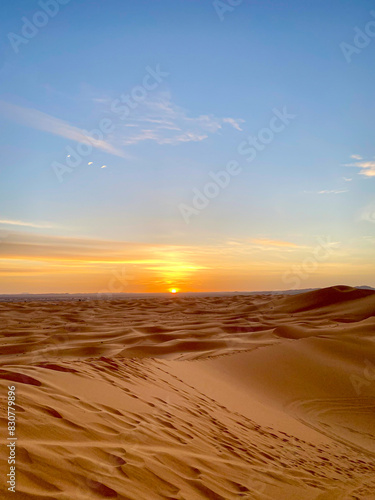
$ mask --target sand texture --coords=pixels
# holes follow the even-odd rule
[[[147,298],[143,299],[18,301],[0,303],[1,343],[0,369],[1,425],[1,498],[60,500],[117,498],[132,500],[264,499],[296,500],[375,499],[375,291],[337,286],[296,295],[280,296],[256,294],[248,296]],[[7,385],[16,385],[16,461],[16,493],[7,492]]]

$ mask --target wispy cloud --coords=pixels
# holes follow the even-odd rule
[[[173,103],[169,92],[163,92],[153,96],[137,108],[129,118],[126,123],[121,126],[121,134],[118,138],[123,145],[133,145],[145,141],[152,141],[162,145],[168,144],[173,145],[181,143],[202,141],[208,138],[210,134],[215,134],[222,130],[224,126],[228,125],[238,131],[242,131],[241,125],[245,120],[228,117],[221,118],[211,114],[204,114],[196,116],[191,116],[187,111]]]
[[[82,292],[145,291],[166,291],[172,285],[182,289],[199,291],[239,289],[244,290],[261,289],[273,280],[272,288],[280,288],[280,276],[294,266],[299,266],[317,250],[316,241],[304,244],[258,235],[254,237],[213,241],[206,245],[188,244],[164,244],[50,236],[26,232],[10,231],[0,246],[0,282],[3,289],[19,293],[30,291],[34,293],[47,291],[51,292],[74,291]],[[366,276],[373,254],[373,243],[369,240],[363,248],[363,252],[360,257],[349,248],[340,249],[339,243],[324,238],[324,246],[335,248],[334,262],[320,264],[319,274],[334,279],[337,274],[350,276],[355,271]],[[131,285],[127,286],[127,278],[131,276]],[[14,276],[22,285],[14,284]]]
[[[232,118],[224,118],[222,119],[223,123],[228,123],[234,127],[232,128],[238,129],[236,130],[241,131],[243,130],[239,124],[244,122],[244,120],[236,119],[238,120],[236,120]]]
[[[79,142],[88,142],[88,137],[83,130],[68,123],[62,120],[35,109],[18,106],[4,101],[0,101],[0,113],[8,119],[25,126],[63,137],[67,139]],[[128,156],[124,152],[106,141],[89,138],[92,145],[95,148],[117,156],[124,157]]]
[[[40,228],[44,229],[56,227],[49,223],[40,223],[28,222],[16,220],[3,219],[1,220],[0,221],[0,225],[6,225],[19,226],[36,228]]]
[[[358,162],[355,166],[361,169],[359,173],[359,174],[368,177],[374,177],[375,175],[375,161],[369,161],[365,162]]]
[[[318,194],[339,194],[348,192],[348,190],[341,190],[335,189],[337,190],[324,190],[318,191]]]
[[[171,282],[183,283],[188,277],[207,266],[196,261],[197,248],[193,251],[184,246],[91,239],[41,235],[22,232],[13,231],[9,233],[0,246],[0,264],[7,262],[5,274],[9,274],[12,267],[21,275],[26,273],[23,269],[27,266],[33,274],[47,273],[68,274],[73,275],[80,272],[89,281],[98,277],[97,273],[108,277],[113,270],[130,269],[136,273],[139,284],[146,279],[155,281],[155,279],[161,280],[164,284]]]
[[[375,177],[375,161],[363,161],[362,157],[358,155],[353,155],[350,157],[357,160],[359,160],[353,163],[344,164],[344,166],[349,167],[354,167],[359,168],[361,169],[359,173],[359,175],[361,175],[367,177]]]

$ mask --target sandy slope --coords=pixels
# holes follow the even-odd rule
[[[17,302],[0,304],[1,334],[0,380],[1,390],[1,493],[3,498],[36,499],[91,499],[116,498],[140,500],[167,499],[375,499],[375,292],[344,287],[333,287],[294,296],[276,297],[262,295],[225,297],[116,300],[111,301]],[[7,472],[6,427],[6,394],[9,383],[17,386],[17,494],[7,493],[4,479]]]

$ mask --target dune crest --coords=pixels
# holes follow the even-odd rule
[[[332,499],[375,499],[375,291],[337,286],[291,296],[262,295],[219,297],[206,297],[87,301],[0,302],[1,337],[0,378],[2,395],[6,395],[9,382],[17,387],[17,488],[16,499],[64,499],[113,498],[137,500],[170,499]],[[1,466],[6,467],[6,449],[2,446]],[[0,488],[2,496],[8,495],[3,481]],[[5,413],[1,417],[5,428]]]
[[[339,285],[319,290],[316,290],[299,295],[286,297],[279,305],[286,312],[305,312],[320,308],[324,308],[338,304],[356,301],[366,298],[372,298],[371,303],[375,294],[374,290],[359,289],[343,285]]]

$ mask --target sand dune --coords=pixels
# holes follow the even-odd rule
[[[0,372],[2,419],[1,475],[5,479],[7,471],[6,426],[6,396],[9,383],[17,387],[17,492],[8,494],[18,499],[93,499],[113,498],[137,500],[170,499],[183,500],[206,499],[375,499],[375,292],[338,286],[292,296],[254,295],[249,296],[148,298],[144,299],[23,301],[0,303],[1,341]],[[8,498],[4,479],[0,486],[2,497]]]

